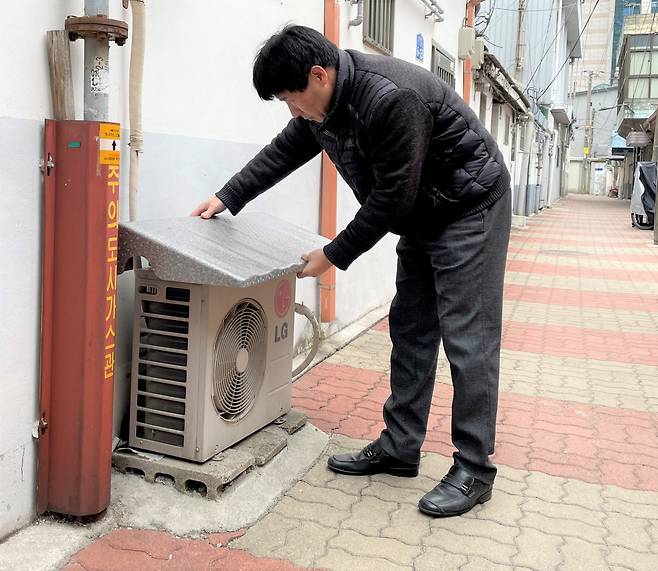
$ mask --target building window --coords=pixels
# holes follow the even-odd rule
[[[509,113],[505,113],[505,120],[504,141],[504,145],[509,145],[510,134],[511,126],[511,121]]]
[[[629,79],[628,83],[628,87],[629,99],[649,99],[649,79]]]
[[[492,103],[492,113],[491,128],[490,132],[493,138],[496,142],[498,138],[499,125],[501,109],[501,105],[497,103]]]
[[[486,119],[487,101],[487,97],[485,93],[481,91],[480,95],[479,118],[482,124],[486,129]]]
[[[642,75],[650,75],[652,72],[652,66],[654,74],[658,71],[658,58],[653,58],[651,52],[634,52],[630,54],[630,67],[629,72],[631,76]]]
[[[640,14],[641,8],[641,0],[625,0],[624,5],[623,12],[623,16],[625,17],[633,15]],[[652,10],[653,6],[654,0],[652,0]]]
[[[519,124],[518,139],[517,143],[520,151],[525,153],[529,151],[529,121],[524,121]]]
[[[455,59],[437,45],[433,43],[432,47],[431,62],[431,68],[432,72],[449,85],[454,88],[455,86]]]
[[[658,13],[658,0],[652,0],[651,3],[651,12],[654,13]]]
[[[629,50],[626,54],[628,62],[624,65],[626,73],[626,91],[624,95],[627,100],[638,99],[658,99],[658,81],[656,77],[658,73],[658,40],[651,35],[636,35],[630,37]]]
[[[392,55],[393,51],[393,38],[394,22],[395,0],[364,0],[365,4],[364,9],[364,22],[363,29],[364,35],[363,39],[364,43],[369,45],[388,55]]]

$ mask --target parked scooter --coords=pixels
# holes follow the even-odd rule
[[[654,228],[655,218],[657,175],[657,168],[655,162],[638,162],[635,173],[633,189],[630,206],[632,226],[645,230],[650,230]]]

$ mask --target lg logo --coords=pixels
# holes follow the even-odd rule
[[[276,325],[275,328],[275,343],[276,343],[287,338],[289,333],[289,326],[287,322],[282,323],[284,324]]]

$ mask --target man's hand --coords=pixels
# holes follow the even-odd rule
[[[333,265],[325,255],[322,249],[317,249],[302,255],[302,259],[307,262],[302,271],[297,273],[297,278],[316,277],[322,274],[331,268]]]
[[[208,219],[221,212],[225,210],[226,208],[222,201],[215,196],[214,196],[209,199],[205,201],[200,204],[192,211],[191,216],[199,216],[204,219]]]

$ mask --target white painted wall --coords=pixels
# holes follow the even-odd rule
[[[139,218],[186,216],[194,206],[217,190],[284,126],[289,118],[285,104],[260,101],[251,84],[251,66],[259,45],[285,24],[293,22],[324,30],[324,0],[223,0],[219,2],[188,0],[184,2],[147,2],[147,46],[143,97],[145,146],[142,156],[138,202]],[[0,538],[29,522],[34,515],[35,449],[30,430],[37,415],[38,355],[40,338],[41,182],[37,166],[42,146],[43,120],[51,115],[45,31],[62,28],[67,15],[83,15],[83,0],[7,2],[3,14],[11,23],[0,40],[0,68],[5,79],[0,95],[0,213],[1,270],[4,285],[0,309],[5,318],[0,325],[0,378],[4,392],[0,404]],[[352,322],[367,311],[387,301],[393,293],[396,237],[389,236],[355,263],[349,272],[338,272],[337,327]],[[446,22],[435,25],[424,17],[424,8],[418,0],[397,0],[394,55],[415,61],[416,34],[422,33],[425,39],[425,68],[430,66],[431,38],[456,55],[457,28],[463,18],[465,1],[444,2]],[[315,159],[249,206],[248,210],[264,211],[314,231],[319,229],[320,160]],[[110,47],[110,120],[122,122],[122,158],[121,218],[127,220],[128,106],[128,71],[130,44]],[[127,379],[130,360],[130,318],[132,311],[132,281],[130,273],[120,276],[115,411],[115,429],[126,411]],[[363,48],[361,27],[347,29],[347,19],[356,15],[356,8],[341,0],[341,47]],[[71,44],[77,118],[82,118],[83,43]],[[349,189],[340,182],[338,210],[339,230],[350,221],[358,206]],[[297,298],[313,308],[317,307],[317,284],[311,279],[299,282]],[[130,21],[130,12],[123,10],[119,1],[111,1],[110,17]],[[457,88],[461,91],[461,62],[457,62]],[[299,322],[297,338],[304,332]]]
[[[514,114],[511,108],[507,105],[502,105],[501,108],[498,130],[497,142],[511,175],[513,170],[511,162],[512,148],[512,131],[514,127]],[[509,130],[507,134],[507,140],[505,136],[505,128],[509,123]]]
[[[514,140],[513,132],[516,128],[518,134],[518,124],[514,122],[515,113],[511,106],[506,104],[498,104],[494,105],[491,85],[485,82],[485,85],[473,91],[472,103],[471,107],[480,120],[480,103],[484,99],[486,107],[486,114],[484,123],[485,128],[493,135],[494,113],[499,110],[498,126],[495,138],[511,177],[511,187],[513,193],[518,193],[518,185],[521,184],[524,188],[526,177],[521,171],[523,153],[519,152],[520,136],[516,141],[517,148],[515,163],[512,163],[512,153]],[[509,130],[506,143],[505,141],[506,118],[509,118]]]
[[[458,48],[458,38],[459,30],[464,23],[466,4],[465,0],[450,0],[439,3],[444,9],[443,17],[444,21],[437,24],[434,29],[433,39],[439,46],[455,58],[455,89],[461,95],[463,95],[463,62],[457,58]]]
[[[143,119],[146,141],[140,180],[139,213],[142,218],[186,216],[195,205],[216,190],[289,120],[284,104],[260,102],[251,85],[251,63],[260,44],[274,31],[291,21],[323,30],[323,0],[260,0],[256,14],[253,3],[231,0],[215,3],[196,0],[185,2],[147,2],[147,40]],[[0,326],[0,377],[5,395],[0,400],[0,493],[0,538],[29,522],[34,515],[35,449],[30,428],[37,415],[41,242],[41,182],[37,165],[41,154],[43,118],[52,117],[45,39],[46,30],[62,28],[66,15],[83,13],[83,1],[44,2],[28,0],[4,6],[6,19],[15,23],[3,34],[0,64],[4,78],[13,78],[0,89],[0,173],[2,221],[0,232],[3,291],[0,308],[5,318]],[[317,231],[320,164],[316,159],[250,208],[265,211]],[[121,277],[117,379],[116,426],[125,410],[125,375],[129,361],[131,297],[130,274]],[[124,47],[111,46],[110,119],[128,126],[127,83],[130,42]],[[83,43],[71,43],[77,117],[82,118]],[[127,134],[124,130],[123,144],[122,219],[127,219]],[[299,284],[298,297],[314,308],[317,290],[311,280]],[[122,10],[120,2],[110,2],[110,16],[130,22],[130,12]]]
[[[75,10],[77,3],[66,1],[54,3],[47,8],[39,0],[28,0],[20,3],[9,3],[3,6],[3,16],[13,23],[3,31],[0,49],[0,67],[4,85],[0,92],[0,201],[0,276],[3,283],[0,308],[3,318],[0,324],[0,381],[3,387],[0,402],[0,504],[0,538],[31,521],[35,507],[34,487],[36,462],[36,448],[31,435],[32,422],[37,418],[37,391],[40,309],[41,186],[38,165],[42,143],[42,131],[40,121],[50,110],[46,79],[48,75],[44,31],[60,27],[66,15]],[[74,66],[80,61],[74,57]]]
[[[397,258],[395,252],[396,236],[388,235],[371,250],[355,261],[347,272],[337,271],[336,288],[336,323],[332,324],[331,329],[339,328],[360,316],[390,300],[394,293],[396,265]],[[430,70],[431,58],[431,43],[435,27],[433,18],[425,19],[426,9],[419,0],[397,0],[395,8],[394,23],[395,21],[393,56],[402,59],[413,62]],[[357,17],[357,6],[343,1],[340,12],[340,47],[344,49],[354,49],[371,53],[380,53],[363,42],[363,25],[349,27],[349,22]],[[353,218],[359,206],[350,188],[339,175],[337,207],[337,230],[344,228]],[[424,38],[424,61],[417,61],[416,56],[416,42],[417,34],[422,34]],[[444,23],[438,23],[436,27],[444,26]]]
[[[397,0],[395,7],[395,20],[396,25],[394,39],[394,57],[413,62],[429,70],[431,62],[431,43],[435,26],[434,17],[424,18],[428,10],[419,0],[403,1]],[[424,41],[424,58],[422,62],[416,59],[417,34],[422,34]],[[436,24],[437,27],[443,24]]]
[[[41,144],[41,129],[36,121],[0,117],[0,186],[0,276],[3,285],[0,300],[0,311],[4,317],[0,323],[0,381],[2,385],[2,397],[0,401],[0,479],[3,483],[0,489],[0,538],[30,521],[35,508],[34,493],[36,449],[31,436],[32,423],[37,417],[37,387],[39,342],[40,266],[41,195],[37,158]]]

